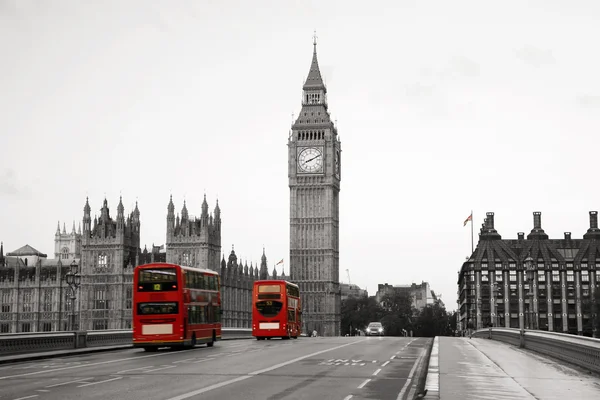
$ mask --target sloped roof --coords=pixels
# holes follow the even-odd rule
[[[47,255],[37,250],[30,246],[31,245],[26,244],[26,245],[12,252],[8,253],[7,252],[7,256],[34,256],[47,257]]]

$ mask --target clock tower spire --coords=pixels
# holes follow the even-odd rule
[[[341,146],[335,126],[328,111],[327,92],[318,63],[315,34],[313,38],[313,52],[311,66],[304,85],[301,111],[292,126],[292,132],[288,141],[288,170],[290,194],[290,279],[298,284],[303,295],[303,331],[316,330],[319,335],[336,336],[340,334],[341,301],[339,283],[339,197],[341,174],[340,162]]]

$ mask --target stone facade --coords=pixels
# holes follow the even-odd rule
[[[64,280],[73,263],[77,265],[82,278],[80,287],[77,291],[75,308],[76,324],[80,330],[131,329],[133,277],[133,268],[138,265],[156,262],[172,262],[199,268],[207,268],[220,272],[222,293],[223,327],[251,328],[251,297],[254,281],[261,279],[278,279],[275,267],[271,276],[268,272],[267,259],[263,248],[260,267],[242,263],[232,249],[227,262],[221,254],[221,225],[220,210],[217,203],[213,215],[208,215],[208,206],[205,198],[200,218],[189,217],[185,202],[180,216],[175,214],[172,198],[169,202],[167,216],[167,242],[165,246],[152,246],[151,250],[140,251],[140,214],[137,203],[132,213],[125,217],[122,201],[118,203],[116,220],[111,217],[106,198],[98,216],[92,221],[90,204],[87,198],[84,208],[83,229],[76,233],[75,228],[68,234],[65,225],[55,233],[55,259],[48,259],[46,255],[27,245],[4,256],[4,246],[0,243],[0,333],[37,332],[64,330],[69,329],[69,317],[73,311],[70,288]],[[287,279],[284,273],[280,278]]]
[[[288,143],[288,170],[290,194],[290,270],[291,280],[299,286],[303,299],[303,332],[315,331],[322,336],[340,336],[341,296],[339,281],[339,197],[341,174],[341,143],[337,134],[337,129],[331,120],[327,102],[327,90],[322,78],[317,59],[316,44],[315,40],[311,67],[303,89],[302,110],[292,127]]]
[[[458,289],[459,329],[466,329],[470,320],[476,329],[493,325],[508,328],[534,329],[593,336],[593,321],[598,317],[593,311],[596,291],[600,290],[600,233],[596,211],[590,211],[589,216],[589,228],[582,239],[573,239],[570,232],[565,232],[563,239],[550,239],[542,228],[540,212],[533,212],[533,228],[526,238],[524,233],[517,233],[517,239],[502,239],[494,226],[494,213],[488,212],[479,234],[479,240],[476,248],[459,272]]]
[[[137,203],[133,212],[126,216],[124,210],[122,199],[118,202],[116,219],[112,219],[106,198],[100,211],[100,218],[95,216],[92,226],[91,209],[87,198],[84,208],[80,273],[82,277],[81,284],[77,298],[80,317],[79,330],[131,329],[132,308],[133,268],[138,265],[138,259],[140,251],[140,214]]]
[[[201,208],[201,214],[199,218],[190,217],[185,200],[180,214],[175,215],[172,196],[168,204],[167,221],[166,250],[166,262],[182,265],[219,271],[221,254],[221,219],[218,201],[214,210],[214,216],[208,212],[208,205],[205,196]]]

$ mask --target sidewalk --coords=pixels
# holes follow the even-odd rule
[[[439,350],[438,355],[439,377],[428,377],[428,383],[433,382],[432,386],[439,382],[439,398],[434,386],[424,399],[459,400],[465,399],[490,400],[533,400],[562,399],[575,400],[600,399],[600,377],[583,373],[579,370],[561,363],[503,343],[481,338],[470,338],[439,337]]]

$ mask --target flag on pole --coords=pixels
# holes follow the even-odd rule
[[[472,212],[466,219],[464,222],[463,226],[467,226],[466,225],[470,220],[472,223]]]
[[[276,266],[280,264],[283,264],[284,263],[284,259],[281,259],[276,265],[275,263]]]

